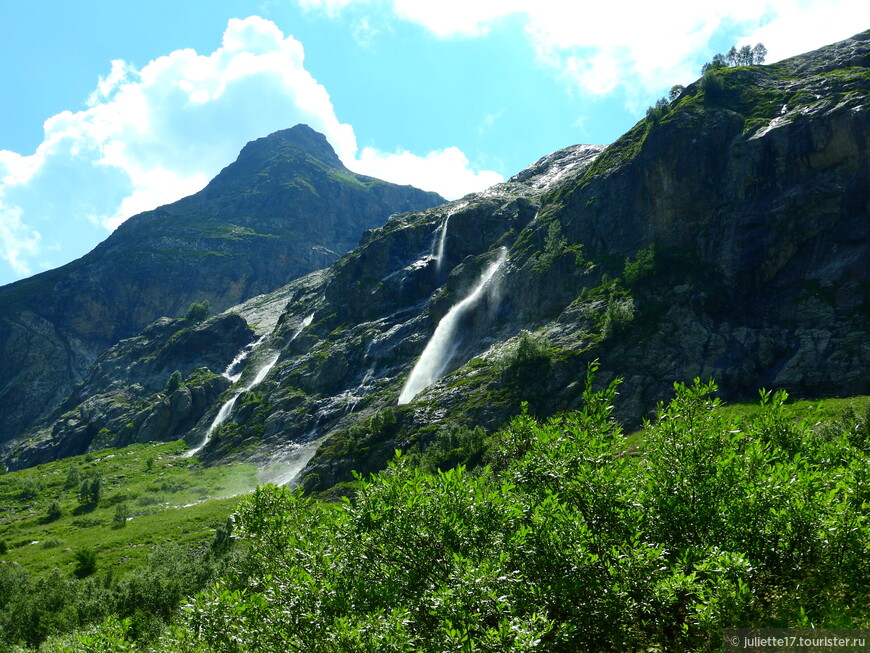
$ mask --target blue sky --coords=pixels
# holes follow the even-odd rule
[[[703,63],[732,44],[764,42],[771,62],[853,35],[870,25],[870,3],[854,0],[734,0],[719,8],[688,0],[593,3],[559,0],[212,0],[208,3],[155,0],[137,3],[110,1],[0,0],[0,87],[5,91],[0,116],[0,285],[55,267],[85,254],[128,217],[198,191],[251,140],[303,121],[325,134],[348,168],[399,183],[410,183],[455,198],[505,179],[549,152],[574,143],[609,143],[629,128],[672,84],[693,82]]]

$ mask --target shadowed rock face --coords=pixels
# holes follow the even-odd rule
[[[316,451],[302,474],[305,488],[318,491],[351,479],[351,470],[370,471],[383,467],[396,449],[425,445],[457,425],[500,427],[527,401],[531,412],[543,416],[579,407],[587,364],[600,360],[599,384],[621,376],[619,418],[633,425],[673,392],[673,382],[714,377],[726,399],[751,399],[760,387],[781,387],[800,397],[870,393],[870,295],[870,154],[870,32],[773,66],[727,69],[688,87],[658,121],[644,120],[609,147],[575,145],[545,157],[503,184],[444,205],[392,217],[384,226],[365,232],[359,245],[327,269],[298,279],[281,290],[282,316],[261,348],[281,355],[253,396],[244,396],[201,454],[208,460],[242,458],[261,463],[299,459],[299,451]],[[450,356],[441,376],[406,404],[396,405],[402,388],[441,320],[470,294],[505,247],[506,259],[451,331]],[[518,363],[514,354],[523,331],[531,331],[547,352]],[[187,433],[188,442],[199,442],[227,393],[210,405]],[[42,437],[59,451],[77,438],[64,427],[46,425]],[[93,396],[80,395],[72,403],[83,407]],[[18,461],[30,460],[26,445]],[[109,369],[109,356],[96,369]],[[254,315],[248,304],[240,314]]]
[[[88,255],[64,267],[0,288],[0,359],[4,368],[0,388],[0,442],[17,436],[69,394],[101,352],[123,338],[131,337],[157,317],[183,315],[191,301],[208,300],[218,312],[263,292],[271,291],[311,271],[328,266],[357,244],[361,233],[382,223],[393,213],[431,207],[444,201],[438,195],[352,173],[342,165],[324,137],[303,124],[247,144],[234,164],[226,167],[203,191],[175,203],[133,217]]]

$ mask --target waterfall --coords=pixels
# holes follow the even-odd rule
[[[444,219],[440,229],[440,235],[434,257],[436,264],[436,271],[440,272],[440,270],[443,258],[448,224],[451,213],[448,213]]]
[[[375,368],[371,367],[366,373],[359,385],[356,389],[355,393],[351,393],[350,396],[353,400],[353,403],[346,409],[346,413],[352,413],[361,399],[365,396],[365,391],[370,381],[373,380]]]
[[[223,424],[232,412],[236,402],[240,395],[251,390],[263,380],[275,364],[280,356],[280,352],[273,352],[265,364],[259,370],[252,380],[251,380],[241,388],[235,390],[232,397],[223,404],[209,427],[203,440],[199,445],[186,453],[184,457],[190,457],[195,455],[201,451],[210,440],[215,430]]]
[[[202,442],[187,452],[184,457],[194,456],[202,450],[210,440],[213,433],[218,428],[226,421],[234,409],[237,399],[244,393],[249,391],[262,382],[274,366],[280,356],[280,352],[273,352],[266,362],[246,385],[234,391],[232,396],[221,407],[210,425]],[[241,377],[242,371],[231,377],[232,369],[246,359],[252,350],[264,340],[268,334],[266,334],[253,344],[245,347],[224,372],[224,376],[235,382]],[[313,320],[313,313],[302,320],[290,339],[291,343]]]
[[[287,485],[293,488],[298,482],[300,473],[314,456],[320,446],[326,438],[326,436],[315,438],[313,433],[309,433],[300,442],[292,443],[265,468],[260,471],[260,483],[272,483],[278,485]]]
[[[300,323],[296,330],[293,334],[290,340],[291,342],[297,338],[305,328],[311,324],[315,315],[312,313],[305,317]]]
[[[269,333],[266,333],[258,339],[245,346],[236,356],[223,373],[223,376],[234,383],[239,380],[244,369],[242,363],[246,361],[251,352],[257,347],[268,337]]]
[[[453,306],[440,321],[410,375],[401,393],[398,401],[399,405],[408,403],[419,393],[442,376],[450,361],[458,345],[456,331],[462,317],[475,305],[482,295],[487,284],[505,261],[507,254],[506,249],[502,248],[499,257],[485,268],[477,284],[468,296]]]

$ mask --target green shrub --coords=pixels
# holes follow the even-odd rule
[[[47,520],[52,521],[59,519],[62,515],[62,508],[60,502],[56,499],[52,500],[48,507],[47,514]]]
[[[509,381],[525,387],[530,387],[539,383],[541,378],[548,373],[551,363],[551,347],[545,338],[535,336],[524,329],[520,334],[516,344],[507,351],[498,362],[496,366],[497,371]]]
[[[169,377],[165,386],[163,392],[168,395],[174,393],[179,387],[181,383],[182,377],[180,370],[175,370]]]
[[[723,412],[713,383],[676,384],[674,400],[659,407],[656,419],[645,427],[646,442],[639,456],[628,450],[613,413],[617,383],[594,391],[594,364],[587,376],[583,410],[541,422],[524,413],[491,439],[490,466],[470,473],[462,466],[425,473],[426,453],[409,459],[399,455],[386,471],[358,481],[354,496],[330,507],[283,488],[261,487],[234,517],[234,536],[245,555],[232,559],[221,584],[211,586],[193,601],[183,626],[170,640],[208,649],[241,651],[428,650],[682,650],[717,650],[725,626],[780,627],[812,623],[817,627],[862,627],[870,622],[868,547],[870,543],[870,482],[868,454],[850,443],[849,428],[824,433],[784,416],[785,393],[763,393],[759,415],[734,421]],[[456,430],[436,437],[429,463],[444,459],[477,437]]]
[[[74,575],[79,578],[83,578],[92,575],[97,570],[97,554],[92,548],[83,548],[74,553],[75,561]]]
[[[209,300],[205,300],[201,301],[193,301],[189,306],[184,318],[192,322],[197,323],[204,321],[211,313],[211,306]]]
[[[56,548],[64,545],[64,541],[57,537],[50,537],[42,541],[41,546],[43,549],[47,549]]]
[[[114,527],[121,528],[125,527],[130,516],[130,509],[126,502],[117,503],[113,518]]]

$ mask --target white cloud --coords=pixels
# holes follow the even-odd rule
[[[621,87],[632,101],[676,83],[687,83],[698,76],[701,64],[714,54],[709,45],[715,34],[742,34],[741,42],[765,42],[770,63],[852,35],[870,23],[870,4],[863,0],[736,0],[715,4],[686,0],[661,0],[657,2],[566,2],[559,0],[366,0],[298,0],[310,8],[328,8],[332,16],[354,4],[365,4],[368,11],[375,5],[395,17],[420,25],[439,38],[483,36],[511,14],[525,21],[526,31],[540,61],[581,91],[594,96],[606,95]]]
[[[498,173],[491,171],[474,172],[465,154],[457,146],[431,152],[423,157],[404,151],[386,153],[367,147],[362,150],[358,159],[347,165],[358,172],[401,184],[409,184],[427,190],[435,191],[449,199],[455,199],[470,192],[483,189],[503,181],[503,177]]]
[[[3,248],[4,256],[15,273],[23,277],[32,273],[31,267],[23,258],[34,255],[39,249],[42,234],[29,228],[21,221],[21,208],[13,206],[6,206],[0,199],[0,244]]]
[[[387,155],[368,148],[358,162],[354,129],[338,120],[326,89],[305,69],[303,45],[262,17],[229,20],[220,48],[207,55],[186,48],[158,58],[139,69],[121,60],[112,61],[109,74],[100,78],[84,109],[59,113],[44,122],[44,140],[30,156],[0,150],[0,256],[19,278],[35,268],[61,264],[88,251],[128,217],[195,192],[233,159],[246,142],[303,122],[325,135],[346,165],[400,183],[410,183],[409,170],[415,182],[451,197],[481,189],[496,173],[475,173],[462,153],[452,148],[421,157],[405,152]],[[330,9],[342,7],[347,1],[308,2]],[[62,252],[46,263],[37,258],[55,247]]]

